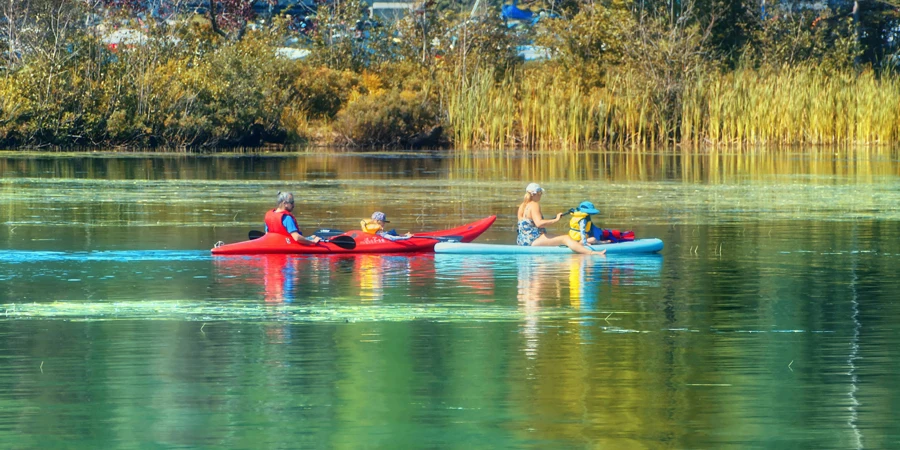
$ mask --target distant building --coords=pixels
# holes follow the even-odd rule
[[[280,13],[293,14],[308,14],[316,9],[318,5],[316,0],[275,0],[271,2],[267,0],[257,0],[254,6],[254,11],[258,14],[276,14]],[[374,18],[393,19],[404,16],[410,12],[418,3],[410,1],[387,1],[365,0],[370,6],[370,16]]]
[[[853,10],[855,1],[851,0],[832,0],[810,1],[778,0],[760,0],[760,12],[762,17],[765,18],[784,12],[821,11],[827,9],[848,13]]]
[[[778,9],[794,11],[810,10],[819,11],[829,8],[834,10],[849,9],[853,8],[854,0],[831,0],[809,1],[779,0],[759,0],[763,10],[772,9]]]
[[[366,0],[370,2],[370,17],[375,18],[391,20],[400,18],[410,13],[414,8],[416,3],[412,2],[396,1],[374,1]]]

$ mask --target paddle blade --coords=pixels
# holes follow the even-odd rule
[[[250,240],[254,240],[259,238],[265,235],[265,233],[257,230],[252,230],[249,232],[248,239]]]
[[[351,250],[355,249],[356,245],[356,241],[353,237],[345,235],[341,235],[325,241],[326,242],[333,244],[339,247],[347,250]]]

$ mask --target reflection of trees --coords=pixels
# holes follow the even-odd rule
[[[847,409],[841,406],[847,400],[847,342],[857,335],[859,328],[877,327],[884,318],[856,313],[848,315],[848,309],[858,308],[854,299],[859,290],[860,305],[884,305],[890,295],[879,280],[889,276],[891,261],[878,253],[893,253],[900,249],[897,244],[877,237],[885,232],[885,225],[877,221],[850,223],[830,223],[825,227],[785,221],[730,226],[678,228],[667,241],[695,243],[699,248],[697,257],[682,259],[680,264],[666,264],[667,290],[682,302],[690,298],[690,305],[673,303],[673,323],[701,325],[714,334],[688,339],[695,348],[680,377],[695,383],[725,383],[737,389],[720,393],[728,407],[714,412],[723,424],[747,423],[756,414],[768,414],[778,423],[828,423],[834,427],[833,441],[855,448],[852,429],[848,431]],[[791,407],[811,403],[831,405],[810,417],[808,409]],[[735,435],[735,439],[750,438],[763,430],[747,430]],[[848,258],[858,259],[854,274],[847,271]],[[798,390],[796,380],[807,376],[814,378],[803,382],[804,389]],[[866,292],[865,285],[882,287]],[[857,364],[856,373],[866,370]],[[762,410],[762,404],[770,405],[770,409]],[[853,242],[863,243],[855,249]]]
[[[323,154],[268,157],[218,157],[214,158],[169,156],[132,158],[70,157],[0,158],[0,175],[18,181],[0,186],[3,216],[12,221],[39,214],[48,216],[45,220],[67,224],[102,225],[169,225],[208,226],[217,224],[261,226],[263,212],[270,207],[276,192],[285,189],[297,190],[301,226],[357,227],[359,218],[367,216],[375,206],[376,199],[393,191],[388,185],[376,188],[354,182],[362,173],[374,183],[382,180],[415,179],[423,168],[428,172],[438,171],[442,164],[440,160],[416,160],[396,158],[366,158]],[[410,220],[408,225],[412,230],[435,229],[444,225]],[[45,206],[49,196],[62,208],[78,207],[56,214],[48,213]],[[435,206],[427,210],[440,213],[442,208]],[[32,183],[31,178],[41,178],[40,184]],[[307,214],[311,208],[316,215]]]
[[[416,178],[421,171],[428,172],[439,170],[444,162],[440,159],[427,159],[392,157],[357,157],[339,153],[319,153],[315,154],[290,154],[271,156],[247,155],[206,157],[193,155],[137,156],[133,157],[118,155],[114,157],[78,156],[20,156],[0,157],[0,173],[6,178],[36,177],[45,179],[122,180],[161,181],[166,180],[221,180],[228,181],[251,180],[310,181],[320,180],[353,179],[364,173],[366,179]]]
[[[526,181],[551,182],[548,207],[569,207],[588,198],[600,204],[609,227],[622,227],[636,215],[656,221],[666,219],[675,208],[677,215],[713,215],[717,221],[728,217],[723,210],[773,208],[776,214],[805,214],[814,206],[880,216],[890,213],[881,206],[892,198],[891,192],[877,192],[882,180],[898,174],[897,159],[856,157],[838,165],[832,158],[797,157],[787,151],[754,154],[696,153],[584,153],[580,154],[508,153],[487,156],[458,153],[451,159],[347,156],[342,154],[212,157],[183,156],[139,157],[14,157],[0,158],[0,174],[11,181],[0,186],[1,215],[10,223],[34,216],[47,223],[94,226],[182,227],[172,237],[193,233],[192,240],[211,246],[217,239],[229,242],[245,237],[249,227],[261,228],[262,214],[278,190],[289,189],[297,192],[300,222],[305,231],[316,227],[353,228],[374,209],[389,209],[401,221],[396,224],[412,231],[440,229],[490,214],[511,215],[519,198],[510,194],[511,180],[519,191]],[[837,189],[819,190],[836,177],[859,182],[864,193]],[[214,226],[241,230],[208,238]],[[797,190],[784,182],[804,175]],[[50,212],[44,204],[51,197],[57,210]],[[502,233],[499,224],[488,233]],[[708,187],[694,189],[698,183]]]

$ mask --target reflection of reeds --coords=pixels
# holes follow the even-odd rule
[[[660,95],[647,85],[638,74],[609,72],[602,88],[586,89],[573,82],[557,79],[535,70],[508,74],[497,82],[489,72],[466,78],[447,79],[442,84],[455,144],[459,149],[520,147],[531,149],[577,150],[601,145],[635,149],[649,148],[676,139],[686,147],[695,148],[701,143],[755,145],[879,145],[896,143],[900,137],[900,78],[888,73],[879,75],[870,70],[862,72],[826,73],[814,68],[799,67],[782,70],[742,69],[727,73],[708,73],[685,82],[674,113],[678,117],[667,117]]]
[[[900,168],[888,158],[870,158],[865,151],[859,153],[853,148],[838,150],[838,156],[848,158],[848,163],[835,164],[835,148],[817,149],[810,146],[799,149],[773,149],[765,153],[751,152],[690,151],[670,152],[530,152],[508,151],[488,156],[460,152],[453,158],[449,172],[450,179],[491,180],[513,180],[549,182],[574,180],[618,182],[678,180],[683,182],[725,184],[743,180],[768,180],[775,176],[815,175],[820,176],[840,176],[866,180],[878,177],[890,177],[900,175]],[[812,155],[798,157],[799,153]]]

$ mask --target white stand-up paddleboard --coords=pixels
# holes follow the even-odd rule
[[[567,246],[527,246],[496,244],[466,243],[438,242],[433,249],[436,253],[459,254],[575,254]],[[663,249],[663,241],[656,238],[650,238],[616,243],[589,245],[588,247],[597,251],[606,250],[606,254],[639,254],[656,253]]]

